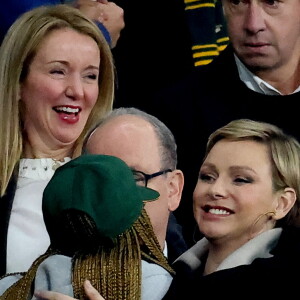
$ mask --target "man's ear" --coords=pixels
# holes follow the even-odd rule
[[[292,188],[287,187],[281,192],[280,193],[280,194],[277,201],[277,205],[275,209],[276,213],[273,217],[273,219],[279,220],[286,216],[289,211],[291,210],[295,203],[297,198],[295,190]]]
[[[184,183],[184,176],[182,171],[177,169],[176,170],[169,174],[169,178],[168,201],[168,207],[169,211],[173,211],[177,209],[179,205],[181,200]]]

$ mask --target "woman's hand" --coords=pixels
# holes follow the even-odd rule
[[[115,47],[120,36],[121,32],[125,26],[124,15],[124,10],[113,2],[105,0],[78,0],[75,2],[75,6],[88,17],[93,20],[102,23],[108,31],[110,35],[111,41],[111,48]]]
[[[76,299],[71,297],[57,292],[47,291],[36,291],[35,294],[36,297],[41,300],[76,300]],[[89,300],[105,300],[99,293],[91,284],[89,280],[85,280],[84,284],[84,288],[85,292],[88,297]]]

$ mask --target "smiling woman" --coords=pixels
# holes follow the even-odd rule
[[[0,134],[1,138],[0,151],[0,252],[0,275],[9,272],[26,271],[36,257],[45,251],[49,245],[49,239],[42,216],[41,205],[43,190],[52,176],[56,167],[80,155],[84,136],[104,114],[111,110],[114,96],[114,67],[110,49],[98,27],[77,9],[66,5],[40,7],[25,13],[10,28],[0,48]]]
[[[247,296],[257,297],[258,290],[260,297],[276,299],[281,287],[297,286],[299,279],[294,275],[299,269],[300,233],[299,229],[300,221],[300,143],[294,138],[284,133],[281,129],[268,123],[258,122],[245,119],[241,119],[230,122],[216,131],[209,137],[205,158],[200,168],[198,179],[193,197],[194,215],[199,228],[204,236],[200,241],[176,260],[174,266],[177,275],[165,299],[199,299],[199,291],[202,287],[212,295],[214,299],[221,299],[230,286],[234,285],[241,291],[247,291]],[[230,292],[230,299],[241,299],[241,293],[232,288]],[[291,288],[284,288],[284,296],[292,296],[295,291]]]
[[[42,157],[43,145],[45,141],[40,139],[35,143],[36,138],[36,132],[43,136],[48,136],[52,138],[47,140],[48,146],[52,149],[58,148],[61,144],[69,144],[69,146],[62,150],[65,154],[59,155],[58,160],[73,153],[72,152],[73,144],[80,135],[97,100],[99,87],[98,82],[100,59],[100,52],[96,42],[89,36],[78,32],[71,28],[55,30],[48,34],[39,46],[38,52],[32,60],[27,77],[21,84],[21,102],[25,105],[24,124],[24,128],[27,133],[28,143],[26,143],[24,151],[26,157]],[[40,144],[40,147],[31,147],[36,143]]]

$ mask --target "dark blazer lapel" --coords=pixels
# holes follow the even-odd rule
[[[11,179],[7,188],[6,193],[3,197],[0,198],[0,276],[4,275],[6,272],[6,260],[7,254],[6,256],[7,244],[7,237],[9,221],[11,213],[13,201],[16,189],[17,183],[17,174],[14,174]]]

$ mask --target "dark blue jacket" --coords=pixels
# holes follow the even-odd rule
[[[7,1],[2,1],[0,8],[0,44],[3,39],[6,33],[9,28],[18,17],[25,12],[42,5],[51,5],[60,4],[68,2],[63,0],[11,0]],[[102,32],[110,46],[111,43],[111,39],[110,35],[105,26],[100,23],[96,23]]]

